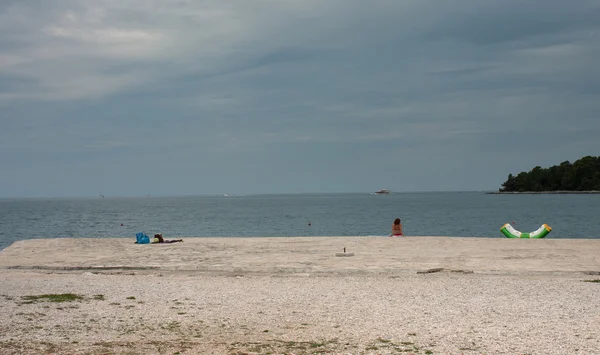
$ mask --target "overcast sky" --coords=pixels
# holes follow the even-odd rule
[[[600,153],[600,0],[483,1],[479,0],[171,0],[1,0],[0,5],[0,197],[119,196],[328,192],[370,192],[384,187],[396,191],[496,190],[509,174]]]

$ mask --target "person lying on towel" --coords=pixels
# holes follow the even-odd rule
[[[152,243],[170,243],[183,242],[183,240],[182,239],[170,240],[165,240],[162,235],[162,233],[160,233],[154,235],[154,241],[153,239]]]

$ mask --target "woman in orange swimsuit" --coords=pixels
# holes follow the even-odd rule
[[[403,236],[403,233],[402,226],[400,218],[396,218],[392,226],[392,235],[390,236],[400,237],[398,236]]]

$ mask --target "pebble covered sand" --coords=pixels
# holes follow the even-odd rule
[[[20,241],[0,253],[0,354],[407,354],[600,354],[600,240],[520,240],[469,238],[326,238],[184,238],[186,242],[170,245],[132,245],[130,240],[113,239],[108,241],[73,239]],[[57,303],[43,296],[74,294]],[[336,257],[342,244],[355,256]]]

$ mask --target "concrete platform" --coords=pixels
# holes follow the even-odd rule
[[[131,239],[118,238],[96,239],[43,239],[19,241],[0,252],[0,269],[92,270],[105,271],[119,269],[178,271],[210,273],[256,274],[377,273],[444,271],[509,274],[519,273],[552,272],[564,273],[577,272],[592,274],[600,273],[600,239],[506,239],[447,237],[297,237],[217,238],[187,237],[183,243],[138,245]],[[345,247],[347,253],[354,253],[353,257],[336,257],[336,253],[343,253]]]

